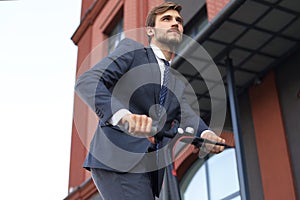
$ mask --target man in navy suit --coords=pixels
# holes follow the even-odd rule
[[[158,131],[170,130],[175,119],[183,127],[193,127],[198,136],[218,142],[226,142],[209,129],[199,116],[195,114],[187,102],[184,93],[186,88],[185,84],[168,71],[167,86],[164,86],[166,69],[174,56],[174,51],[177,45],[182,41],[183,27],[183,20],[180,14],[181,6],[170,2],[166,2],[152,9],[147,16],[146,29],[149,40],[150,46],[146,47],[130,39],[123,39],[115,50],[93,67],[78,78],[75,89],[77,93],[95,112],[99,118],[99,124],[90,146],[89,152],[83,166],[91,171],[92,177],[99,191],[105,200],[135,199],[140,200],[152,200],[159,195],[162,181],[149,176],[150,172],[156,167],[162,169],[166,166],[157,166],[156,159],[162,155],[157,154],[159,148],[164,145],[159,145],[157,139],[151,130],[154,125]],[[223,147],[213,146],[210,152],[217,153],[223,151]],[[161,94],[163,86],[167,88],[166,96]],[[152,155],[148,149],[156,148],[156,153]],[[126,124],[129,126],[127,131],[121,128]],[[160,143],[164,144],[163,139]]]

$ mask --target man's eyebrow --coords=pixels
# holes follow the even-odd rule
[[[161,19],[164,18],[168,17],[168,18],[173,16],[169,15],[163,15],[162,14]]]
[[[160,19],[166,18],[170,18],[173,17],[173,16],[168,14],[166,15],[162,15]],[[174,16],[176,19],[181,19],[179,20],[183,21],[183,18],[180,16]]]

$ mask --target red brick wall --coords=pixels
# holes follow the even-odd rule
[[[82,102],[75,93],[74,100],[74,107],[73,120],[71,144],[70,166],[69,177],[69,188],[78,186],[88,178],[86,173],[82,167],[83,162],[87,152],[86,145],[87,147],[86,141],[86,137],[82,134],[87,129],[87,125],[85,121],[79,118],[85,118],[88,114],[88,109],[86,105]],[[91,28],[88,28],[85,33],[78,43],[78,50],[77,63],[76,78],[85,71],[89,68],[89,61],[86,60],[91,48]],[[82,113],[79,116],[78,113]]]
[[[147,45],[146,33],[141,31],[144,30],[146,17],[148,12],[148,1],[131,0],[131,1],[126,0],[124,6],[124,31],[126,31],[126,37],[131,38]]]
[[[226,4],[230,2],[230,0],[206,0],[207,10],[208,16],[208,20],[210,21],[223,9]]]
[[[82,1],[81,12],[81,19],[82,19],[88,10],[93,4],[94,0],[84,0]]]
[[[166,1],[162,0],[148,0],[148,6],[149,10],[148,8],[149,11],[154,7]]]
[[[86,28],[77,33],[76,42],[78,46],[77,69],[76,74],[76,78],[96,63],[104,56],[103,49],[99,48],[99,44],[107,38],[105,32],[118,13],[123,12],[124,16],[124,30],[127,30],[144,27],[144,23],[148,12],[148,4],[153,5],[159,2],[164,2],[162,1],[151,1],[129,0],[100,0],[96,1],[92,0],[82,0],[81,20],[85,17],[85,20],[81,22]],[[75,188],[81,184],[90,177],[89,173],[81,167],[85,158],[91,137],[96,126],[97,121],[94,114],[90,110],[79,98],[75,93],[74,102],[74,112],[72,132],[71,145],[70,171],[69,180],[69,188]],[[95,2],[98,3],[96,6]],[[99,13],[95,15],[98,11]]]
[[[264,195],[265,199],[283,199],[296,200],[295,190],[294,186],[290,160],[289,155],[281,111],[275,80],[275,76],[273,72],[271,72],[260,85],[251,88],[250,93],[251,107],[255,132],[256,141],[260,168],[261,172]]]
[[[85,155],[87,152],[79,137],[79,135],[76,128],[75,122],[73,120],[72,131],[72,136],[71,141],[72,145],[71,150],[71,155],[69,171],[69,189],[72,188],[74,188],[79,185],[83,182],[85,181],[85,175],[83,171],[82,170],[82,165]],[[77,174],[77,176],[74,175]]]

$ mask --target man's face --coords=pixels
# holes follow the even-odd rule
[[[155,22],[155,26],[156,27],[152,28],[153,36],[151,42],[151,43],[156,44],[158,47],[160,42],[161,43],[170,46],[175,46],[179,44],[182,40],[183,26],[183,20],[179,13],[175,10],[169,10],[165,12],[165,13],[157,15],[156,18]]]

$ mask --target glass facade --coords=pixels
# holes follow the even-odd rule
[[[124,39],[124,25],[123,19],[122,17],[108,35],[108,53],[112,52],[116,47],[121,40]]]
[[[198,34],[203,28],[204,27],[208,24],[207,11],[206,6],[204,6],[196,13],[195,17],[194,17],[189,21],[185,27],[185,34],[193,38],[195,38]]]
[[[218,200],[241,199],[239,191],[240,191],[237,170],[235,151],[234,149],[227,149],[223,153],[211,156],[210,158],[202,159],[198,159],[193,165],[186,173],[181,182],[181,188],[182,198],[186,200],[192,199],[195,200],[199,199],[204,200]]]
[[[91,198],[90,196],[89,200],[103,200],[103,199],[99,193],[94,194]]]

